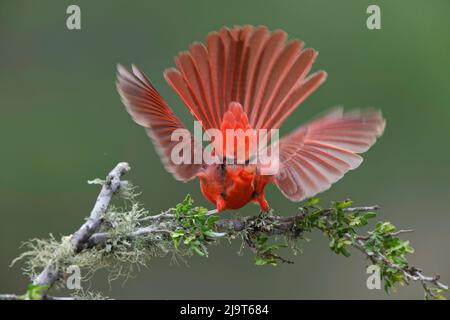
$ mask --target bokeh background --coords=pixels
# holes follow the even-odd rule
[[[115,88],[115,68],[117,63],[136,63],[147,73],[175,111],[187,122],[191,118],[179,99],[163,80],[163,69],[173,66],[173,57],[192,42],[203,39],[207,33],[224,25],[265,24],[271,29],[282,28],[293,38],[300,38],[320,52],[314,68],[329,71],[328,81],[286,121],[282,134],[331,107],[340,104],[348,108],[374,106],[383,110],[387,123],[386,133],[365,156],[365,162],[321,196],[324,202],[351,198],[361,205],[379,204],[382,208],[379,218],[416,231],[408,237],[417,251],[409,260],[431,274],[441,274],[443,281],[450,283],[450,168],[450,18],[450,1],[304,1],[300,0],[156,1],[1,1],[0,5],[0,273],[0,292],[23,292],[28,282],[21,274],[20,266],[9,267],[11,260],[19,254],[21,242],[30,238],[70,234],[89,212],[98,192],[98,187],[86,184],[87,179],[102,177],[119,161],[128,161],[133,168],[129,177],[142,191],[141,201],[154,213],[172,206],[190,192],[201,205],[208,205],[200,194],[197,181],[184,184],[175,181],[163,168],[143,130],[134,124],[122,106]],[[365,261],[357,251],[349,258],[333,255],[323,235],[313,233],[302,254],[294,257],[295,264],[276,267],[255,267],[250,252],[238,257],[239,240],[212,248],[208,259],[196,257],[189,260],[189,266],[170,265],[170,257],[156,260],[124,284],[119,279],[109,287],[104,274],[98,274],[90,286],[116,298],[290,298],[369,298],[422,299],[422,290],[418,284],[402,289],[395,295],[386,296],[382,290],[369,291],[366,287]],[[270,204],[280,213],[294,213],[298,205],[286,199],[272,186],[267,193]],[[69,4],[80,4],[82,16],[82,31],[69,31],[66,27],[66,9]],[[366,28],[366,7],[373,2],[381,7],[382,30],[371,31]],[[249,206],[240,212],[255,213],[257,207]]]

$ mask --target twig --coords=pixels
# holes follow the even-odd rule
[[[380,207],[376,205],[375,206],[371,206],[357,207],[352,207],[343,209],[343,211],[348,213],[357,212],[363,212],[376,211],[380,209]]]
[[[415,231],[411,229],[406,229],[404,230],[402,229],[397,231],[388,233],[387,235],[392,237],[395,236],[406,233],[411,233]],[[369,239],[372,232],[371,233],[369,230],[368,235],[361,235],[357,236],[358,239],[363,240],[367,240]]]
[[[0,300],[21,300],[23,299],[18,299],[21,297],[15,294],[1,294],[0,296]]]
[[[395,269],[402,272],[407,280],[419,281],[422,285],[425,291],[430,295],[434,297],[435,295],[430,285],[446,290],[448,290],[448,286],[438,281],[440,277],[439,275],[432,277],[423,275],[420,270],[415,267],[405,267],[403,268],[393,263],[382,254],[375,252],[371,252],[367,250],[365,244],[365,240],[359,239],[352,245],[357,249],[367,256],[374,264],[378,264],[383,263],[387,265],[391,268]],[[412,232],[412,230],[400,230],[396,232],[390,233],[390,235],[396,235],[407,232]],[[346,233],[346,237],[351,241],[352,236]]]
[[[171,219],[175,218],[175,214],[171,214],[171,213],[173,210],[172,208],[160,213],[161,214],[147,216],[138,220],[141,222],[154,221],[160,221],[166,219]]]

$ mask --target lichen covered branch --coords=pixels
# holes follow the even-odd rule
[[[335,202],[328,208],[320,208],[318,198],[311,198],[294,214],[289,216],[267,213],[261,213],[251,216],[220,219],[216,211],[196,206],[189,195],[176,206],[153,216],[137,202],[133,186],[120,178],[131,169],[126,163],[120,163],[110,172],[105,181],[97,180],[92,182],[102,184],[102,188],[88,219],[73,235],[58,240],[51,236],[49,240],[35,239],[26,243],[29,249],[16,259],[24,261],[24,272],[33,280],[25,295],[0,295],[0,299],[45,299],[60,300],[89,298],[96,299],[102,297],[96,294],[75,292],[72,297],[58,297],[47,295],[50,288],[65,284],[67,267],[75,265],[82,269],[86,279],[100,269],[108,269],[111,280],[128,275],[140,266],[147,265],[150,259],[171,254],[174,259],[182,259],[193,254],[207,257],[210,245],[219,243],[221,239],[242,239],[242,243],[255,255],[255,265],[274,265],[293,262],[279,254],[279,248],[289,247],[295,251],[308,233],[318,229],[329,239],[329,248],[338,255],[350,256],[350,247],[361,251],[373,265],[378,265],[386,292],[393,291],[398,286],[414,281],[422,284],[427,299],[442,299],[448,287],[439,281],[439,276],[425,276],[420,269],[409,265],[407,256],[414,251],[408,242],[398,237],[413,230],[398,230],[390,222],[378,222],[373,230],[362,234],[357,232],[358,228],[367,225],[369,220],[375,217],[379,206],[354,207],[350,200]],[[111,203],[114,194],[120,194],[119,200],[125,200],[119,208]]]
[[[124,162],[120,162],[115,166],[107,176],[105,182],[101,181],[102,187],[92,210],[86,222],[70,237],[70,241],[73,252],[75,254],[79,253],[86,246],[91,235],[99,229],[101,225],[112,198],[120,189],[127,186],[127,181],[121,181],[121,177],[126,173],[130,171],[130,167],[128,163]],[[47,298],[47,292],[53,285],[57,281],[62,277],[62,272],[60,269],[57,261],[50,259],[41,273],[37,275],[33,281],[33,286],[38,286],[45,289],[40,291],[41,297],[43,298]]]
[[[80,252],[83,248],[90,236],[100,228],[105,214],[113,196],[122,187],[126,186],[127,182],[125,181],[121,181],[121,177],[126,173],[130,171],[130,166],[126,162],[121,162],[109,173],[104,183],[89,217],[85,223],[72,235],[71,240],[75,253]]]

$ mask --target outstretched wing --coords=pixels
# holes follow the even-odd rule
[[[218,32],[212,32],[207,36],[206,45],[199,43],[192,44],[188,52],[181,52],[176,59],[177,68],[165,70],[165,78],[195,117],[202,122],[204,129],[220,128],[221,121],[231,102],[239,102],[249,119],[250,126],[255,129],[264,128],[279,128],[284,121],[326,78],[326,73],[322,71],[307,76],[317,55],[313,49],[303,49],[303,42],[296,39],[286,44],[287,34],[279,29],[270,33],[266,27],[243,26],[229,29],[224,27]]]
[[[338,109],[299,128],[279,141],[280,170],[274,182],[286,197],[293,201],[300,201],[326,190],[335,182],[341,178],[347,171],[357,168],[361,163],[363,158],[357,154],[367,151],[384,131],[385,122],[380,111],[356,111],[343,114],[342,109]]]
[[[131,72],[119,64],[117,71],[117,89],[121,97],[123,102],[134,121],[145,128],[147,133],[153,141],[156,149],[159,154],[166,169],[173,174],[176,180],[187,181],[195,177],[201,166],[197,164],[176,164],[172,161],[171,154],[172,150],[179,141],[171,141],[171,136],[174,131],[178,129],[184,129],[183,124],[175,115],[148,79],[137,67],[133,66]],[[193,153],[195,148],[202,148],[191,134],[191,159],[194,159]]]

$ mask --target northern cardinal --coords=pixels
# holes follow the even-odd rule
[[[262,175],[259,164],[229,164],[225,162],[218,164],[191,163],[175,164],[170,155],[177,142],[171,139],[172,132],[184,126],[144,74],[134,64],[130,72],[119,64],[117,78],[117,89],[126,108],[135,122],[144,127],[154,144],[166,169],[177,179],[186,182],[198,176],[203,195],[216,206],[218,211],[240,208],[250,202],[259,203],[262,210],[270,209],[264,194],[265,185],[273,182],[290,201],[300,201],[327,189],[347,172],[359,166],[363,158],[357,154],[367,151],[383,132],[385,125],[381,112],[372,110],[343,113],[342,109],[336,109],[298,128],[278,141],[279,153],[279,171],[272,175]],[[167,69],[164,74],[166,80],[197,120],[201,122],[204,130],[215,128],[220,130],[244,128],[263,129],[278,129],[297,107],[301,103],[324,82],[327,74],[322,70],[307,76],[318,53],[310,48],[304,49],[303,41],[295,40],[286,43],[287,35],[282,29],[271,32],[265,27],[243,26],[223,29],[208,34],[205,44],[194,42],[188,51],[180,53],[175,60],[177,68]],[[192,136],[192,143],[198,148],[200,143]],[[224,156],[219,150],[218,155]]]

